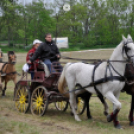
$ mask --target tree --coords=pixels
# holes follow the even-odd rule
[[[15,1],[11,0],[2,0],[0,4],[1,4],[2,18],[1,16],[2,23],[1,21],[1,26],[4,27],[4,31],[8,31],[7,32],[4,38],[5,40],[7,36],[8,44],[12,44],[10,43],[13,42],[13,35],[14,35],[13,33],[15,32],[14,28],[16,24],[16,21],[14,20],[18,19],[16,17],[16,7],[17,5]]]

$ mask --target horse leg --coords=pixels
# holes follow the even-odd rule
[[[115,127],[119,129],[121,128],[121,126],[118,120],[118,116],[117,113],[114,117],[113,122]],[[118,100],[119,98],[120,92],[119,92],[115,94],[115,96]],[[114,104],[114,109],[115,111],[116,107]]]
[[[76,121],[81,121],[79,117],[76,112],[76,106],[77,108],[76,103],[76,98],[74,93],[70,93],[70,99],[69,100],[71,107],[73,113]]]
[[[16,83],[17,83],[16,76],[13,80],[14,84],[14,95],[15,97],[15,93]]]
[[[71,107],[71,105],[70,105],[71,113],[70,113],[72,117],[74,115]],[[76,103],[78,103],[78,97],[76,97]],[[75,110],[77,110],[77,107],[75,107]],[[69,104],[70,104],[70,103]]]
[[[1,75],[0,78],[0,92],[2,90],[2,86]]]
[[[0,74],[0,92],[2,90],[2,86],[3,86],[2,82],[1,71]],[[4,63],[0,63],[0,70],[2,70],[2,67]]]
[[[105,100],[103,96],[101,95],[103,94],[99,94],[98,97],[102,103],[104,107],[104,115],[107,116],[108,114],[108,105]]]
[[[133,116],[134,108],[134,95],[132,95],[131,103],[131,107],[129,116],[130,126],[134,126],[134,120]]]
[[[113,112],[109,115],[107,117],[107,121],[109,122],[114,121],[114,125],[116,129],[117,128],[120,129],[121,127],[121,126],[118,120],[117,121],[117,116],[121,108],[121,104],[118,100],[113,94],[112,92],[107,92],[105,95],[106,98],[114,104],[114,108]],[[119,97],[119,94],[115,95],[117,96],[118,95]]]
[[[2,96],[5,96],[5,93],[7,85],[7,81],[5,81],[5,86],[3,90],[2,91]]]
[[[86,97],[82,99],[85,99],[85,101],[87,109],[87,115],[88,119],[92,119],[92,117],[90,111],[89,102],[92,95],[90,92],[89,95],[85,96]]]

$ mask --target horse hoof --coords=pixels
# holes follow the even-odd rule
[[[107,116],[108,116],[108,112],[104,111],[104,115]]]
[[[110,122],[113,120],[112,116],[111,115],[107,115],[107,121]]]
[[[132,122],[130,122],[130,126],[134,126],[134,121]]]
[[[77,121],[81,121],[81,119],[80,118],[76,116],[75,119]]]
[[[75,120],[80,122],[82,120],[79,118],[75,118]]]
[[[90,117],[87,118],[91,120],[93,119],[91,115]]]
[[[79,122],[82,120],[80,119],[75,120]]]
[[[74,115],[71,111],[70,115],[73,116]]]
[[[118,129],[122,129],[122,126],[119,124],[118,124],[114,126],[116,127],[114,128]]]

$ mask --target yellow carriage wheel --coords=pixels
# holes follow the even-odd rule
[[[62,101],[58,102],[59,101],[55,102],[55,106],[57,110],[62,111],[66,111],[66,110],[68,107],[68,102],[66,101]]]
[[[46,93],[47,93],[47,89],[46,88],[42,86],[39,86],[35,89],[34,90],[31,97],[31,111],[33,115],[43,116],[45,113],[47,109],[48,105],[48,99]]]
[[[81,97],[77,97],[77,114],[82,114],[84,111],[86,107],[86,103],[85,102]]]
[[[15,108],[20,112],[25,113],[29,110],[30,104],[30,100],[31,96],[30,91],[27,86],[25,86],[18,84],[16,89],[15,90],[15,94],[14,98],[15,104]]]

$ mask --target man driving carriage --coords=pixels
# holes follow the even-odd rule
[[[33,55],[27,63],[30,63],[34,61],[35,61],[39,56],[41,60],[44,61],[44,62],[47,66],[50,72],[51,74],[51,72],[55,72],[55,70],[52,66],[52,63],[59,61],[60,57],[61,59],[60,53],[55,43],[54,42],[53,40],[52,42],[52,37],[50,33],[49,33],[45,35],[45,41],[46,42],[42,43],[41,44],[37,49]],[[58,66],[58,71],[60,72],[62,71],[62,67],[58,62],[57,68]]]

